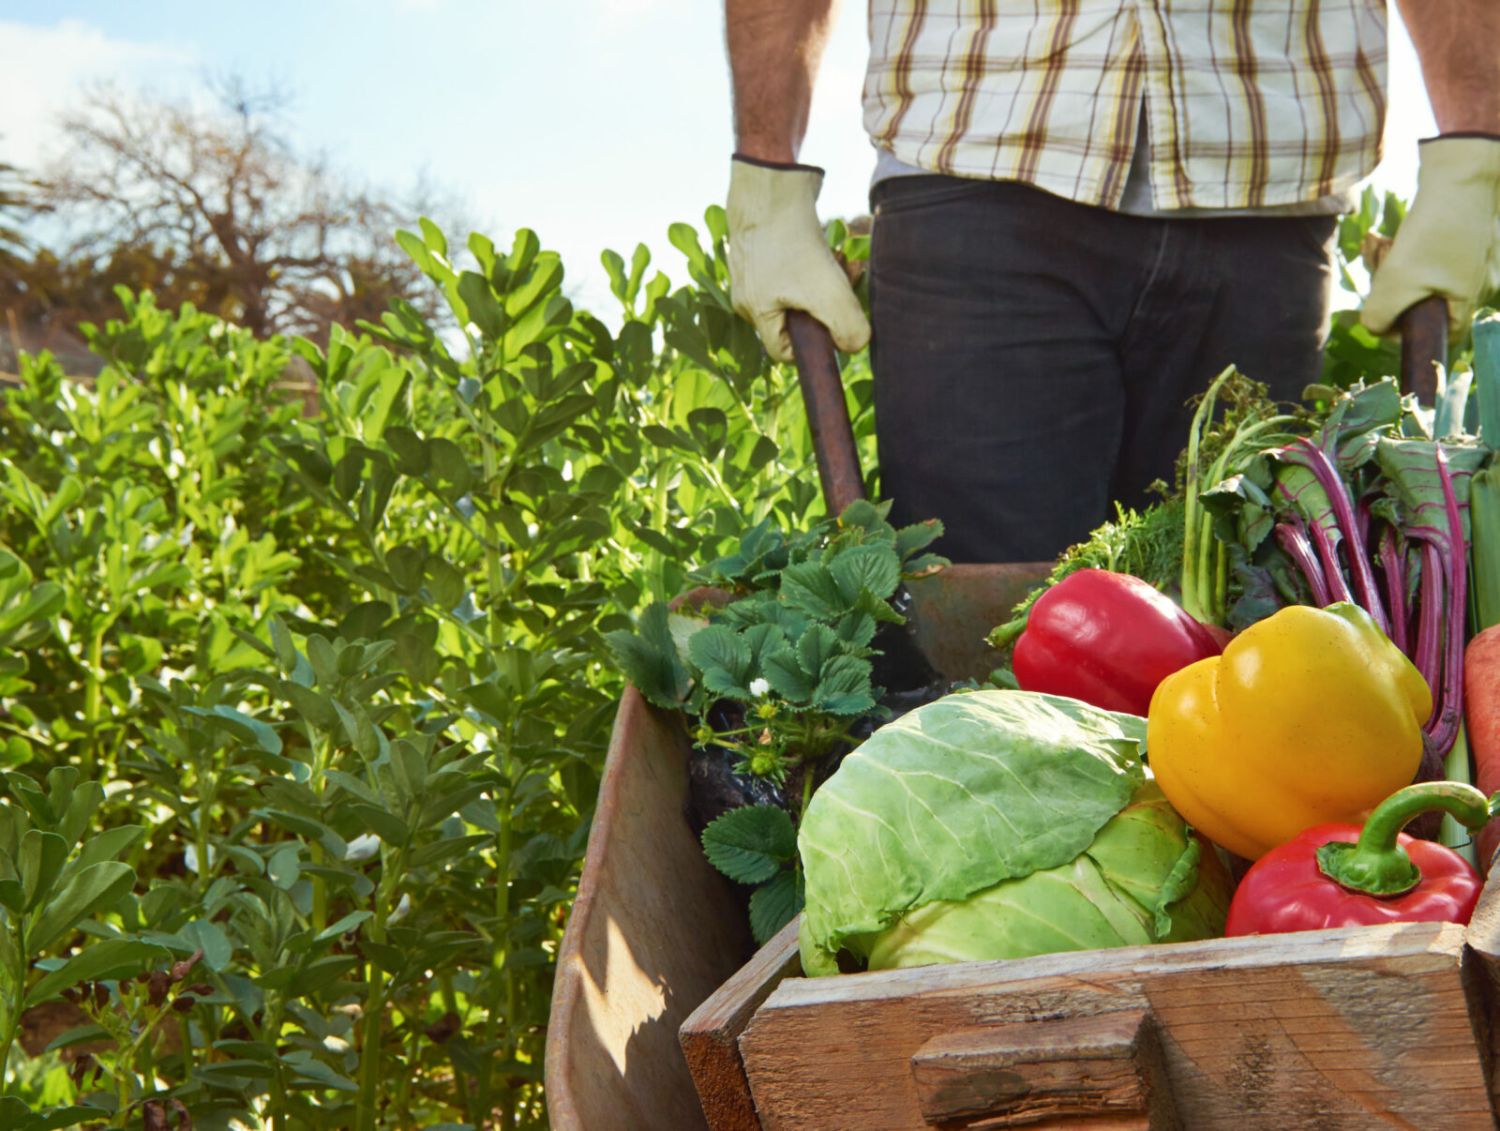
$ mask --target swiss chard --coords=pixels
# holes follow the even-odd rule
[[[1413,661],[1435,691],[1435,709],[1425,728],[1428,749],[1423,774],[1436,777],[1462,717],[1461,651],[1465,637],[1468,480],[1485,462],[1488,452],[1462,433],[1434,439],[1427,420],[1389,379],[1337,394],[1315,388],[1312,393],[1328,397],[1328,408],[1317,431],[1255,453],[1240,478],[1227,481],[1203,494],[1205,504],[1218,515],[1217,537],[1235,553],[1245,599],[1254,593],[1255,607],[1230,610],[1230,621],[1241,625],[1265,615],[1264,595],[1275,591],[1281,603],[1329,604],[1345,600],[1358,603]],[[1461,421],[1462,410],[1450,405],[1445,416]],[[1274,538],[1263,537],[1269,522]]]

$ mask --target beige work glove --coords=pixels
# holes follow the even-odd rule
[[[1405,310],[1428,296],[1439,295],[1447,300],[1450,331],[1456,338],[1468,330],[1479,295],[1495,280],[1496,256],[1500,246],[1500,137],[1454,135],[1425,140],[1420,145],[1418,190],[1390,248],[1374,271],[1371,289],[1360,314],[1363,324],[1374,333],[1388,333]]]
[[[727,207],[731,296],[735,310],[751,322],[770,356],[781,363],[794,360],[784,318],[788,310],[804,310],[827,326],[838,349],[853,353],[869,342],[870,326],[845,274],[827,244],[814,207],[823,177],[823,170],[808,166],[764,164],[736,156],[732,162]]]

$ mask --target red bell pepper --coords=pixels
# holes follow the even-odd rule
[[[1014,647],[1012,668],[1021,689],[1072,697],[1104,709],[1146,715],[1154,689],[1165,677],[1196,661],[1220,654],[1223,646],[1211,632],[1150,584],[1134,576],[1097,569],[1086,569],[1070,574],[1039,597],[1030,610],[1025,629]]]
[[[1488,799],[1479,790],[1461,783],[1440,780],[1401,788],[1374,809],[1364,826],[1336,823],[1314,826],[1262,856],[1244,875],[1230,904],[1225,934],[1232,936],[1399,922],[1443,921],[1468,923],[1484,883],[1474,868],[1459,854],[1436,843],[1411,837],[1398,830],[1421,813],[1443,809],[1472,831],[1482,827],[1495,811],[1496,799]]]

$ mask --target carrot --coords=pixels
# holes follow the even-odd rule
[[[1475,773],[1475,785],[1488,796],[1500,790],[1500,624],[1485,629],[1474,636],[1467,645],[1464,660],[1464,682],[1465,712],[1469,742]],[[1500,845],[1500,821],[1493,821],[1479,834],[1477,846],[1480,865],[1487,873],[1492,856]]]

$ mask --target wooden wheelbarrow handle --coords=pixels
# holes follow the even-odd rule
[[[834,344],[827,328],[810,314],[795,310],[787,312],[786,321],[814,445],[822,490],[830,515],[839,515],[849,504],[865,497],[864,485]]]
[[[1404,392],[1414,393],[1421,405],[1432,406],[1436,398],[1436,365],[1446,365],[1448,314],[1446,301],[1441,296],[1431,296],[1409,307],[1399,318],[1398,324],[1401,340],[1400,386]]]

